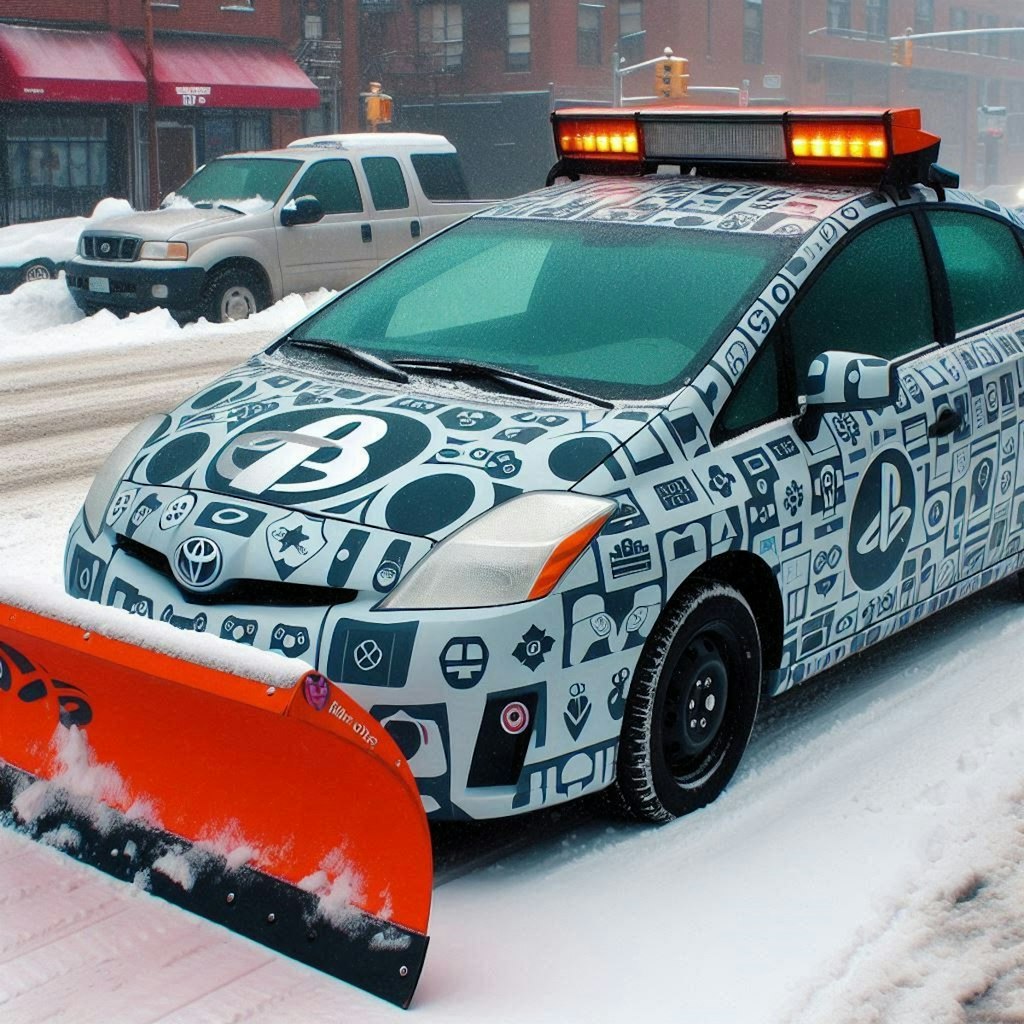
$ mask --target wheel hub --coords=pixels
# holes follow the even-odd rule
[[[676,671],[674,682],[666,700],[663,736],[666,761],[675,775],[686,774],[708,749],[719,735],[725,716],[728,693],[728,671],[723,657],[717,645],[709,635],[702,635],[695,638],[684,654]]]
[[[221,304],[222,321],[246,319],[250,315],[256,311],[255,297],[249,289],[243,286],[235,285],[225,292]]]

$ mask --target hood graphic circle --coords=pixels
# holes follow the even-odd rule
[[[206,589],[213,585],[219,578],[223,562],[221,551],[218,545],[207,537],[188,537],[176,548],[171,564],[174,576],[186,589],[197,590]]]
[[[355,409],[319,409],[293,411],[265,418],[236,433],[208,463],[207,484],[216,491],[252,496],[283,505],[321,502],[361,488],[416,460],[430,445],[431,429],[424,423],[405,415]]]

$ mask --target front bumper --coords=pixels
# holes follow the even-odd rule
[[[202,268],[185,266],[123,263],[105,263],[74,259],[66,264],[66,283],[77,305],[87,312],[102,308],[126,312],[140,312],[161,306],[183,314],[197,311],[206,274]],[[159,294],[152,294],[155,285]]]
[[[331,678],[388,730],[403,752],[417,780],[427,815],[441,819],[500,817],[548,805],[606,786],[612,779],[626,687],[658,610],[652,605],[641,619],[633,613],[615,627],[588,579],[594,568],[583,561],[569,573],[586,575],[587,598],[557,593],[539,601],[497,608],[407,612],[376,612],[381,595],[370,590],[339,591],[339,603],[303,605],[280,602],[195,600],[162,568],[137,557],[119,535],[137,540],[160,519],[172,495],[143,487],[122,504],[113,504],[100,537],[92,541],[78,517],[68,539],[64,582],[70,594],[198,631],[303,659]],[[333,540],[288,580],[311,582],[320,558],[330,563],[339,544]],[[375,565],[393,536],[383,530],[366,544],[364,556]],[[328,520],[329,532],[346,524]],[[186,530],[195,533],[195,516]]]

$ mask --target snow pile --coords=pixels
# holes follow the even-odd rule
[[[0,266],[18,266],[35,258],[45,257],[55,262],[63,262],[72,257],[76,250],[79,236],[83,230],[95,227],[112,217],[133,213],[133,208],[127,200],[107,197],[99,202],[89,217],[84,216],[18,224],[0,228]]]
[[[251,214],[267,212],[273,208],[274,202],[259,195],[239,198],[222,197],[217,199],[208,199],[195,202],[185,197],[171,192],[160,205],[160,210],[175,210],[208,209],[213,207],[243,214]]]
[[[132,614],[124,610],[69,596],[44,583],[40,584],[27,576],[8,575],[0,586],[0,600],[15,607],[61,621],[108,638],[121,641],[221,671],[229,672],[264,686],[291,688],[311,667],[307,662],[266,651],[209,634],[183,631],[167,623]]]
[[[337,928],[344,929],[356,926],[359,921],[358,907],[365,904],[366,898],[365,884],[361,875],[348,861],[342,846],[327,856],[318,871],[300,880],[298,884],[299,888],[318,897],[317,913]]]
[[[260,343],[266,343],[287,330],[311,311],[330,299],[335,293],[325,288],[305,295],[292,294],[265,310],[247,319],[223,324],[212,324],[204,320],[182,326],[177,323],[166,309],[158,308],[121,319],[106,309],[87,317],[76,305],[62,279],[27,283],[8,295],[0,295],[0,362],[37,358],[42,350],[54,358],[77,352],[171,344],[180,340],[207,338],[211,340],[242,334],[259,334],[265,336]]]

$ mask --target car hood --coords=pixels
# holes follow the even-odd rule
[[[222,225],[228,222],[237,223],[255,215],[250,213],[241,214],[220,208],[199,208],[188,206],[178,206],[170,208],[136,213],[105,220],[100,228],[92,229],[104,234],[129,235],[146,240],[174,240],[187,237],[197,229]]]
[[[128,474],[133,484],[217,494],[247,504],[255,503],[432,540],[441,539],[486,510],[526,490],[568,490],[607,461],[613,479],[621,479],[623,471],[610,456],[657,413],[655,409],[601,409],[501,403],[502,399],[479,402],[479,391],[432,393],[363,388],[289,369],[260,357],[229,373],[174,410],[142,449]]]

